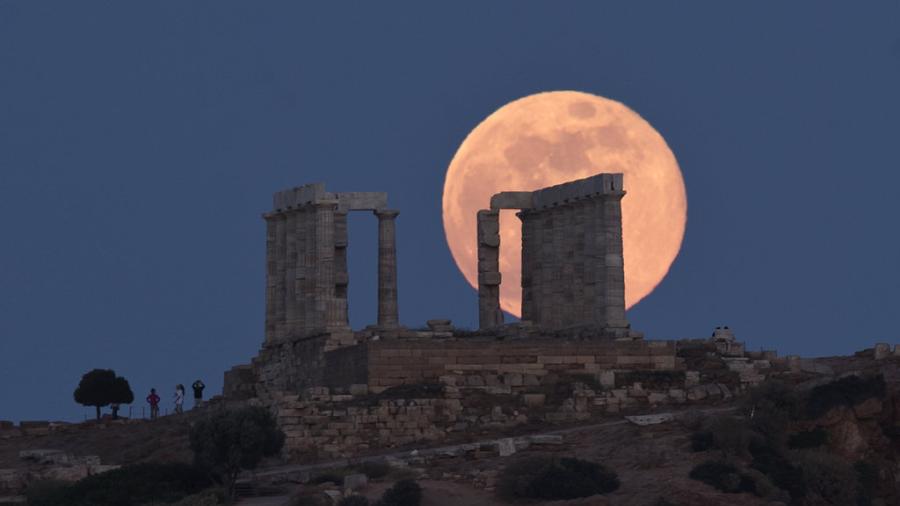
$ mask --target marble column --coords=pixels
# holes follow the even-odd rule
[[[348,234],[347,211],[340,209],[334,213],[335,237],[335,297],[332,309],[333,313],[331,319],[333,323],[342,326],[349,326],[348,303],[348,295],[349,275],[347,263]]]
[[[297,254],[296,227],[298,211],[290,209],[285,212],[285,259],[284,263],[285,305],[285,322],[284,335],[289,338],[295,336],[297,331],[296,298],[297,300],[296,286]]]
[[[274,216],[275,230],[275,280],[273,293],[274,297],[273,309],[274,313],[274,331],[273,336],[276,341],[285,338],[286,290],[285,284],[286,262],[286,217],[284,213],[279,213]]]
[[[275,341],[276,313],[276,309],[275,305],[276,293],[277,272],[276,241],[277,234],[276,217],[274,214],[266,214],[262,216],[266,222],[266,290],[265,341],[268,343]]]
[[[337,201],[319,201],[314,204],[316,241],[315,248],[315,330],[325,331],[332,326],[332,307],[334,302],[335,288],[335,238],[334,215],[337,208]]]
[[[309,209],[305,206],[298,209],[295,213],[293,227],[295,247],[294,275],[288,281],[294,288],[293,308],[294,320],[292,326],[294,335],[299,337],[306,334],[306,288],[304,284],[308,275],[308,269],[307,250],[310,239],[307,232],[307,224],[310,214]]]
[[[601,220],[604,241],[603,254],[600,275],[603,282],[603,303],[602,311],[604,327],[614,329],[628,327],[625,311],[625,296],[622,227],[621,201],[626,192],[620,190],[601,194],[602,216]]]
[[[503,324],[503,316],[500,306],[500,292],[501,276],[499,266],[499,249],[500,245],[499,226],[499,210],[480,210],[477,214],[478,285],[479,289],[479,329],[486,329]]]
[[[382,328],[393,328],[399,325],[397,293],[397,270],[395,220],[400,211],[381,209],[374,212],[378,219],[378,326]]]

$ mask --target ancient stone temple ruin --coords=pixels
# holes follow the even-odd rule
[[[331,334],[333,344],[353,342],[348,317],[348,286],[347,251],[348,243],[347,214],[351,211],[373,211],[378,220],[378,327],[384,329],[396,328],[398,323],[395,221],[399,211],[387,209],[387,194],[383,192],[330,193],[325,191],[324,184],[311,184],[274,193],[273,210],[263,216],[266,222],[266,300],[265,341],[271,343],[316,335]]]
[[[728,386],[706,385],[700,372],[688,370],[675,341],[650,341],[631,331],[625,316],[622,247],[621,200],[625,194],[621,173],[600,175],[536,191],[497,193],[477,216],[479,330],[456,329],[448,319],[429,320],[426,328],[404,328],[398,320],[395,212],[387,208],[386,193],[329,193],[318,183],[275,193],[273,209],[265,214],[267,263],[265,335],[260,352],[251,362],[226,371],[223,395],[229,401],[258,403],[272,408],[287,435],[286,452],[298,458],[310,454],[346,456],[373,448],[423,441],[442,441],[463,430],[500,430],[529,422],[569,422],[642,406],[687,402],[709,396],[726,396],[744,380],[756,381],[757,364],[767,364],[768,357],[730,356],[722,367],[741,372],[741,380]],[[356,210],[373,211],[378,219],[378,322],[355,331],[348,325],[347,213]],[[523,227],[523,321],[503,325],[499,302],[499,210],[516,208]],[[704,341],[692,344],[701,358],[716,352],[717,348]],[[729,353],[738,344],[727,342]]]
[[[486,330],[503,323],[500,307],[499,236],[499,210],[516,208],[522,224],[522,320],[529,321],[546,330],[584,329],[593,330],[595,334],[610,337],[625,337],[629,335],[629,326],[625,314],[621,200],[625,194],[622,174],[600,174],[591,177],[531,192],[502,192],[491,197],[490,210],[478,211],[478,238],[479,327]]]

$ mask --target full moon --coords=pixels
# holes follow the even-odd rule
[[[508,103],[483,120],[466,138],[457,151],[448,168],[443,191],[443,221],[446,237],[455,262],[469,283],[477,289],[476,211],[489,208],[490,196],[501,191],[530,191],[601,173],[623,173],[626,194],[622,201],[626,308],[630,308],[653,291],[665,276],[679,251],[685,230],[687,202],[683,178],[675,157],[662,136],[643,118],[622,103],[595,95],[572,91],[556,91],[535,94]],[[521,224],[512,211],[501,211],[500,231],[501,308],[517,317],[521,316]]]

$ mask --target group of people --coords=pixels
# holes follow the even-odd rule
[[[156,392],[155,388],[151,388],[150,393],[147,397],[146,400],[150,406],[150,419],[156,419],[159,414],[159,404],[161,399]],[[183,406],[185,395],[185,387],[181,383],[175,386],[174,402],[175,406],[174,413],[178,414],[183,413]],[[199,406],[202,402],[205,385],[202,381],[198,379],[192,385],[195,403],[195,407]]]

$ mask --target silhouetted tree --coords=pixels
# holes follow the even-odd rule
[[[115,371],[108,369],[94,369],[84,374],[78,386],[74,392],[75,401],[85,406],[94,406],[96,410],[96,418],[100,419],[100,408],[112,403],[121,404],[130,404],[135,399],[129,384],[125,378],[116,376]]]
[[[263,458],[277,454],[284,444],[285,435],[277,426],[274,418],[270,412],[260,407],[248,407],[237,410],[227,411],[218,411],[195,423],[190,430],[190,446],[194,452],[196,464],[208,470],[219,477],[226,490],[226,498],[229,503],[233,501],[235,482],[242,469],[254,469]]]

